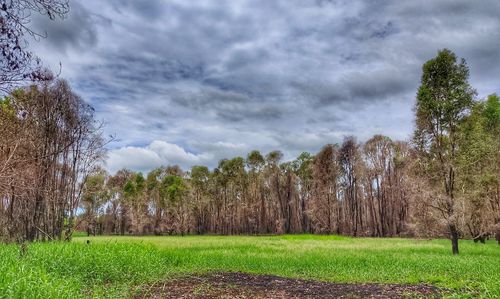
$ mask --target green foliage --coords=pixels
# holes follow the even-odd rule
[[[93,204],[97,204],[105,201],[109,199],[109,195],[106,189],[105,182],[106,177],[106,173],[103,171],[90,176],[86,179],[84,190],[83,188],[82,200],[84,203]]]
[[[499,269],[500,265],[500,249],[492,240],[483,245],[466,241],[460,242],[464,250],[462,256],[449,256],[447,240],[436,240],[351,238],[336,236],[285,235],[265,237],[231,236],[141,237],[106,237],[78,238],[72,243],[39,243],[29,245],[26,257],[19,259],[19,248],[14,245],[0,245],[0,298],[58,298],[101,297],[113,298],[132,296],[139,285],[190,273],[201,273],[209,271],[236,271],[339,282],[363,283],[368,282],[391,283],[427,283],[452,289],[446,294],[451,297],[498,297],[500,293]]]
[[[134,173],[132,177],[128,179],[123,187],[123,193],[126,199],[133,200],[137,197],[140,196],[146,187],[146,181],[143,176],[142,173],[138,172],[140,173]]]
[[[133,181],[129,179],[126,183],[123,188],[123,192],[125,196],[126,197],[130,198],[134,196],[135,196],[136,192],[136,188],[134,183]]]
[[[292,162],[291,166],[294,172],[302,179],[312,179],[312,174],[310,168],[311,165],[314,159],[314,157],[308,152],[303,152]]]
[[[145,180],[143,174],[139,172],[135,176],[135,186],[136,192],[140,193],[141,192],[145,189]]]
[[[9,117],[11,117],[15,116],[15,110],[13,104],[12,106],[12,101],[10,97],[3,97],[5,98],[0,98],[0,113],[5,115]]]
[[[210,172],[208,168],[205,166],[193,166],[191,170],[190,179],[191,177],[191,184],[196,188],[202,189],[208,182],[210,176]]]
[[[281,151],[275,150],[277,151],[273,151],[267,154],[266,157],[267,162],[272,165],[277,165],[279,162],[283,157],[283,153]]]
[[[491,228],[485,227],[485,220],[491,217],[490,221],[486,221],[492,223],[499,222],[493,218],[497,216],[490,212],[490,209],[494,208],[495,196],[498,196],[498,190],[500,174],[500,99],[495,95],[490,95],[486,101],[480,101],[476,102],[470,115],[463,120],[460,127],[460,135],[458,155],[458,161],[462,175],[458,178],[464,195],[468,200],[468,204],[467,208],[469,216],[468,226],[471,234],[476,235]]]
[[[158,178],[160,175],[162,170],[159,168],[157,168],[148,173],[146,181],[147,189],[149,191],[151,191],[157,188],[158,184]]]
[[[485,128],[493,132],[490,133],[496,134],[500,133],[500,98],[496,94],[492,94],[487,98],[484,109],[483,115],[485,119]]]
[[[246,161],[247,166],[249,167],[251,171],[257,171],[261,170],[265,163],[265,159],[264,158],[260,152],[256,150],[252,150],[248,155]]]
[[[449,159],[452,155],[451,151],[453,147],[453,135],[456,133],[459,122],[473,105],[473,98],[476,93],[468,83],[469,70],[463,58],[459,63],[455,54],[445,48],[444,50],[439,51],[436,58],[430,60],[423,65],[423,72],[421,80],[421,85],[418,91],[416,107],[416,124],[415,141],[420,145],[420,149],[425,149],[430,147],[431,154],[440,154],[442,159]]]
[[[225,160],[221,163],[220,167],[223,174],[228,177],[235,177],[244,172],[244,170],[245,160],[241,157],[236,157],[231,159]]]
[[[184,182],[184,181],[181,177],[173,175],[168,175],[163,178],[160,188],[160,193],[163,199],[165,200],[164,203],[177,204],[182,198],[182,197],[188,189]]]

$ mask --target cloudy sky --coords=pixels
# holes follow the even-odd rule
[[[177,164],[187,168],[198,163],[214,167],[220,158],[244,155],[253,149],[265,152],[276,149],[283,150],[286,159],[292,159],[303,151],[317,152],[323,144],[341,142],[345,136],[354,135],[362,142],[374,134],[384,134],[396,139],[408,139],[413,127],[413,106],[423,63],[437,54],[437,49],[448,48],[466,59],[471,69],[471,82],[481,97],[494,92],[500,93],[500,0],[399,1],[253,0],[134,0],[72,0],[70,13],[66,19],[52,22],[37,17],[32,24],[36,29],[47,33],[48,37],[30,46],[55,71],[62,62],[62,76],[70,81],[75,91],[96,109],[97,117],[106,123],[105,132],[116,136],[116,141],[109,145],[107,168],[112,172],[124,167],[143,172],[160,165]]]

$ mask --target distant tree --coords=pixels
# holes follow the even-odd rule
[[[190,174],[190,184],[192,193],[193,201],[193,212],[195,220],[195,229],[196,233],[201,234],[205,233],[208,229],[209,225],[208,220],[210,212],[208,205],[209,204],[208,200],[209,188],[210,173],[209,169],[205,166],[192,166]]]
[[[135,234],[140,234],[147,230],[148,230],[148,223],[149,216],[146,199],[146,181],[142,173],[138,172],[132,174],[123,187],[123,193],[124,199],[121,203],[126,207],[130,221],[129,231]]]
[[[165,175],[161,182],[159,192],[163,207],[167,212],[167,230],[169,234],[176,233],[184,234],[187,230],[187,224],[188,215],[186,195],[188,190],[183,178],[176,175]]]
[[[160,185],[161,179],[163,172],[162,168],[156,168],[151,171],[147,174],[146,181],[146,195],[148,199],[148,203],[149,209],[153,210],[153,219],[151,225],[153,231],[155,235],[160,235],[162,232],[162,221],[164,213],[164,205],[162,200],[160,196]]]
[[[313,222],[316,232],[327,233],[339,233],[342,225],[340,215],[340,208],[338,198],[338,187],[340,171],[338,162],[339,150],[337,145],[330,144],[323,147],[315,157],[313,164],[313,203],[312,207]]]
[[[339,150],[338,161],[340,169],[339,183],[341,199],[343,204],[343,213],[342,217],[344,221],[344,228],[340,231],[346,232],[355,236],[363,232],[363,214],[365,210],[363,206],[363,195],[361,191],[362,181],[362,169],[363,163],[359,148],[359,146],[354,137],[346,137]]]
[[[249,153],[246,160],[246,164],[249,168],[252,171],[257,172],[261,170],[265,163],[265,159],[264,158],[259,151],[255,150]]]
[[[106,185],[107,175],[106,171],[102,169],[98,169],[88,177],[83,189],[81,203],[84,213],[83,219],[86,223],[86,230],[88,235],[102,234],[104,229],[102,221],[99,221],[99,217],[102,213],[101,209],[106,202],[110,199],[110,194]]]
[[[247,226],[251,233],[257,233],[261,230],[265,230],[264,227],[267,221],[266,216],[266,203],[263,188],[263,171],[265,164],[265,159],[259,151],[255,150],[247,154],[246,165],[248,169],[248,179],[247,200],[245,220],[245,225]]]
[[[132,183],[130,179],[133,175],[132,171],[125,169],[120,169],[115,175],[110,177],[107,184],[111,194],[112,201],[110,204],[110,218],[111,218],[109,230],[113,233],[119,233],[123,236],[129,230],[131,223],[128,201],[128,197],[134,192]]]
[[[445,49],[438,52],[438,56],[426,62],[423,66],[423,72],[415,106],[416,118],[416,129],[414,135],[414,141],[417,149],[420,153],[421,166],[426,176],[432,184],[441,186],[440,191],[436,195],[434,207],[439,210],[446,221],[449,230],[453,254],[459,254],[458,242],[459,236],[457,213],[455,213],[457,200],[456,185],[458,166],[457,156],[459,137],[460,123],[472,107],[475,90],[468,84],[469,70],[464,59],[457,61],[456,55],[449,50]]]
[[[291,166],[298,180],[297,185],[298,193],[300,200],[300,213],[302,220],[302,232],[312,232],[310,212],[312,208],[311,203],[313,184],[313,171],[312,167],[314,160],[314,156],[307,152],[302,152],[293,162],[292,160]]]
[[[405,183],[407,152],[405,144],[394,142],[388,137],[380,135],[375,135],[366,142],[363,147],[364,172],[364,176],[366,184],[366,209],[365,214],[369,214],[371,235],[376,236],[392,236],[400,234],[405,228],[405,224],[407,219],[409,202],[408,201],[407,191],[408,187]]]

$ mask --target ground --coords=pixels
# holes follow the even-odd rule
[[[86,297],[109,298],[126,298],[151,295],[168,298],[169,293],[161,293],[162,290],[178,289],[186,296],[214,292],[215,296],[223,296],[235,289],[240,290],[248,297],[267,295],[279,298],[294,298],[307,297],[310,292],[327,292],[331,294],[345,294],[347,298],[372,296],[429,295],[452,297],[471,297],[500,298],[500,246],[491,240],[482,245],[465,239],[460,241],[461,254],[453,257],[449,240],[427,240],[392,238],[355,238],[336,236],[295,235],[277,236],[193,236],[153,237],[77,237],[72,243],[42,243],[30,244],[25,255],[20,257],[18,245],[0,245],[0,298],[73,298]]]
[[[227,273],[213,273],[201,276],[190,276],[182,278],[169,280],[145,286],[135,297],[140,298],[222,298],[336,298],[385,298],[440,297],[439,291],[436,287],[423,284],[413,285],[389,284],[346,284],[332,283],[310,280],[292,279],[269,275],[256,275],[231,272]]]

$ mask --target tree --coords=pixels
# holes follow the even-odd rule
[[[297,186],[298,191],[298,195],[300,199],[300,213],[302,220],[302,232],[312,232],[311,221],[310,216],[312,207],[310,206],[311,201],[313,185],[313,172],[312,167],[314,160],[314,156],[307,152],[302,152],[291,164],[292,169],[298,179]]]
[[[363,228],[363,215],[364,209],[362,199],[363,195],[360,191],[362,175],[361,168],[363,162],[359,152],[359,145],[353,137],[346,137],[339,150],[338,161],[340,169],[340,192],[343,205],[343,213],[342,217],[344,222],[344,226],[343,231],[356,236],[362,232]]]
[[[394,142],[388,137],[380,135],[375,135],[365,143],[363,147],[364,161],[364,175],[366,186],[366,209],[366,213],[370,215],[370,228],[372,236],[391,236],[398,235],[404,231],[408,213],[409,202],[408,201],[406,181],[406,158],[407,152],[405,144]]]
[[[416,113],[416,129],[414,135],[414,141],[417,149],[420,153],[421,166],[426,176],[433,185],[441,185],[440,190],[435,196],[435,202],[433,206],[440,211],[448,226],[452,247],[453,254],[459,254],[458,243],[459,235],[457,214],[455,213],[456,203],[456,182],[458,167],[457,157],[460,123],[472,107],[475,90],[468,84],[469,70],[464,59],[457,61],[456,55],[449,50],[445,49],[438,52],[437,56],[424,64],[421,85],[418,90],[415,109]]]
[[[86,230],[88,235],[102,234],[104,229],[102,221],[99,220],[99,216],[104,212],[101,211],[103,206],[109,199],[109,193],[106,184],[107,174],[105,170],[101,169],[97,169],[93,174],[89,175],[83,188],[81,204],[84,210],[84,219],[86,223]]]
[[[338,146],[329,144],[323,147],[319,153],[315,157],[313,164],[313,195],[314,193],[312,209],[315,231],[325,233],[339,233],[342,226],[339,213],[340,209],[338,199],[338,184],[340,171],[338,161]]]
[[[466,213],[466,226],[474,240],[484,242],[486,235],[493,230],[499,235],[500,212],[500,101],[497,95],[490,95],[486,101],[476,101],[470,115],[463,120],[460,126],[460,145],[458,153],[458,160],[461,174],[458,180],[465,199]]]
[[[190,184],[192,192],[194,208],[195,225],[196,233],[201,234],[205,233],[208,229],[208,219],[210,215],[208,204],[208,200],[210,173],[209,169],[205,166],[192,166],[190,174]]]
[[[94,111],[74,93],[64,80],[55,80],[13,91],[9,97],[1,102],[0,120],[1,124],[0,134],[0,196],[4,209],[0,211],[0,220],[3,233],[8,239],[22,241],[65,239],[71,238],[77,211],[85,184],[90,174],[94,173],[103,155],[103,141],[101,137],[101,125],[94,120]]]
[[[266,205],[263,187],[263,175],[262,171],[265,165],[265,159],[259,151],[255,150],[247,154],[246,165],[249,170],[248,175],[247,201],[246,212],[246,225],[252,233],[257,233],[260,231],[265,231],[265,227],[267,222],[266,213]]]
[[[161,182],[159,192],[160,190],[160,197],[162,200],[162,205],[167,212],[167,225],[169,234],[176,232],[182,234],[188,230],[186,230],[188,215],[187,206],[187,200],[184,198],[187,192],[187,187],[182,177],[170,174],[163,177]]]

